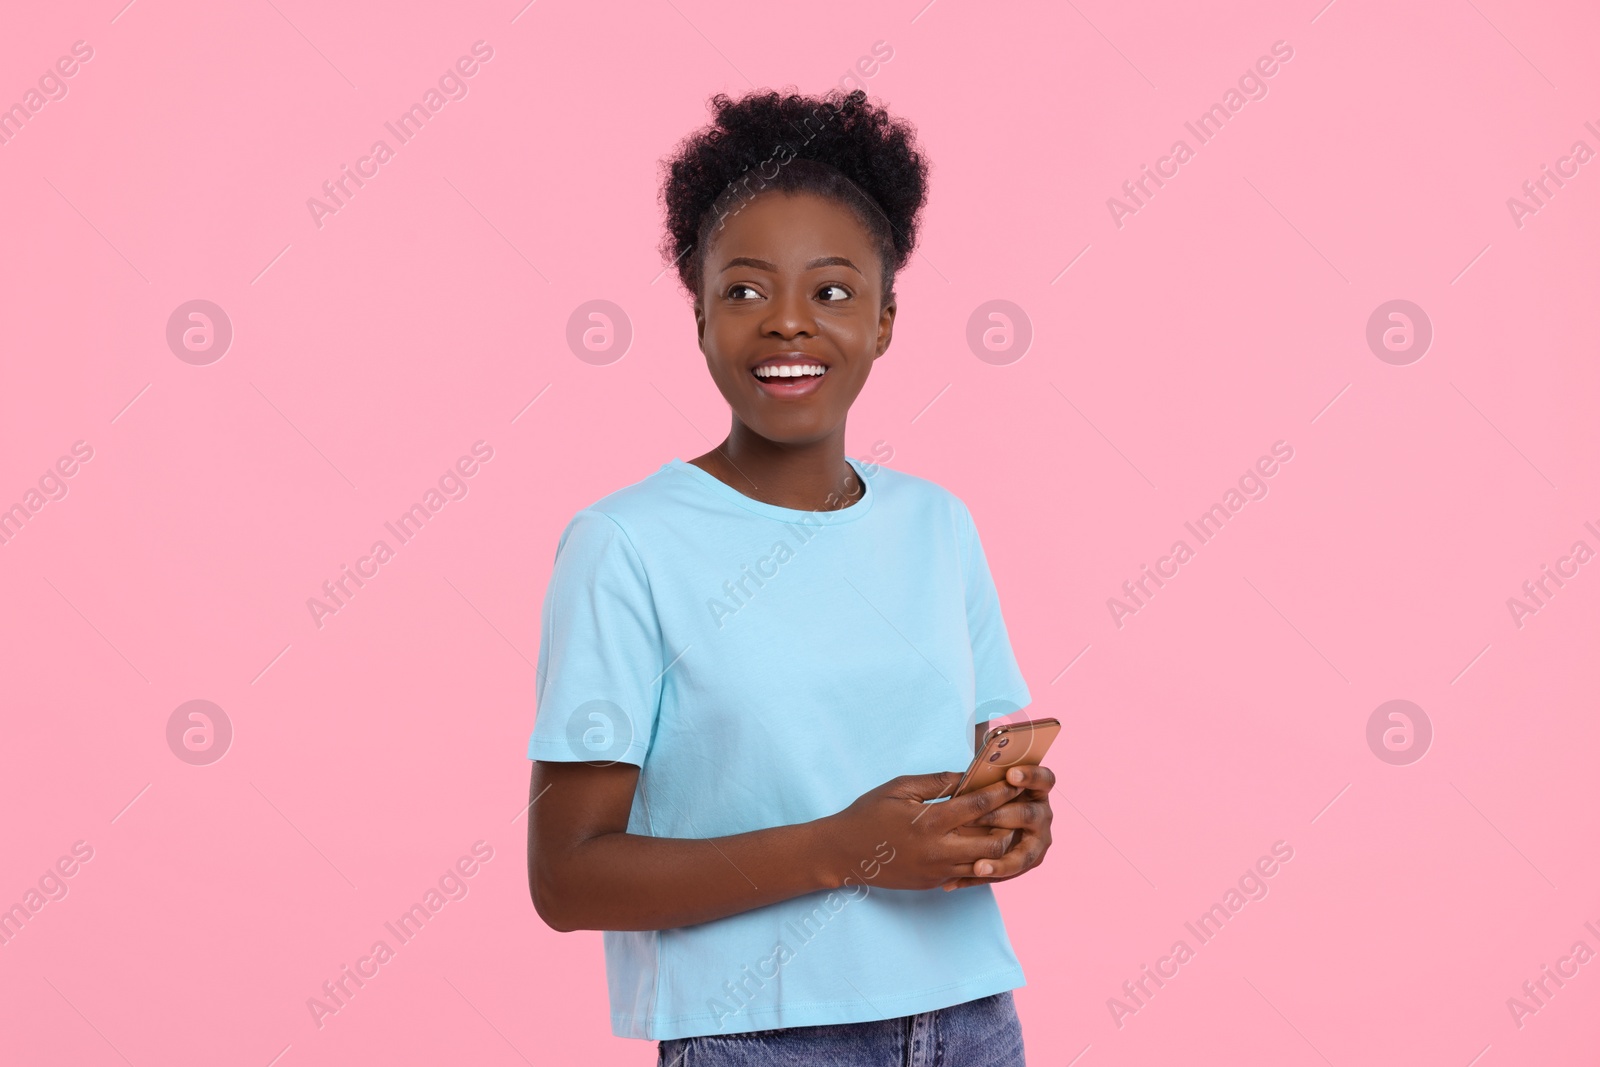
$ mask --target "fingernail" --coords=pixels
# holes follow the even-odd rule
[[[979,863],[976,868],[976,873],[983,875],[991,874],[992,867],[986,863]]]

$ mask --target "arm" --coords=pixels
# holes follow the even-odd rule
[[[704,922],[832,886],[820,821],[766,829],[715,839],[660,838],[625,833],[640,768],[627,762],[608,765],[534,761],[529,795],[540,797],[529,811],[529,882],[535,908],[546,923],[560,932],[581,929],[639,930],[664,929]]]
[[[961,772],[900,776],[870,791],[839,813],[810,822],[709,839],[661,838],[625,832],[639,771],[637,765],[533,761],[529,823],[529,886],[537,914],[555,930],[655,930],[702,923],[813,892],[871,880],[881,888],[928,889],[971,875],[978,860],[1003,857],[1013,833],[1005,827],[970,828],[967,824],[1012,799],[1021,790],[1003,781],[956,799],[924,804],[952,788]]]

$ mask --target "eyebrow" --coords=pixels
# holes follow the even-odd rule
[[[770,262],[750,257],[734,257],[725,264],[719,273],[723,273],[737,266],[745,266],[773,273],[777,272],[778,268]],[[839,256],[827,256],[814,259],[804,265],[804,270],[811,270],[826,266],[845,266],[864,276],[863,272],[848,258]]]

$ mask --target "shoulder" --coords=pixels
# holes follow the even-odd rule
[[[931,479],[860,459],[863,472],[881,504],[914,514],[924,521],[942,521],[958,527],[971,527],[971,514],[966,504],[956,493]]]
[[[608,493],[571,513],[559,535],[556,552],[558,558],[585,559],[595,565],[627,568],[637,572],[643,569],[639,548],[641,531],[648,530],[683,489],[681,476],[673,471],[670,463],[661,466],[644,478]]]
[[[647,527],[653,518],[659,518],[663,512],[683,500],[686,490],[685,480],[670,462],[663,464],[647,476],[604,495],[576,511],[569,520],[563,538],[577,531],[593,536],[601,534],[609,536],[616,530],[630,538],[639,530]]]

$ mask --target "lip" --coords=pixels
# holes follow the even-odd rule
[[[759,390],[767,396],[786,399],[807,396],[821,388],[832,368],[829,361],[803,352],[789,351],[775,354],[751,365],[749,372]],[[792,366],[809,364],[819,365],[825,368],[823,375],[798,378],[762,379],[755,376],[755,368],[766,366]]]

